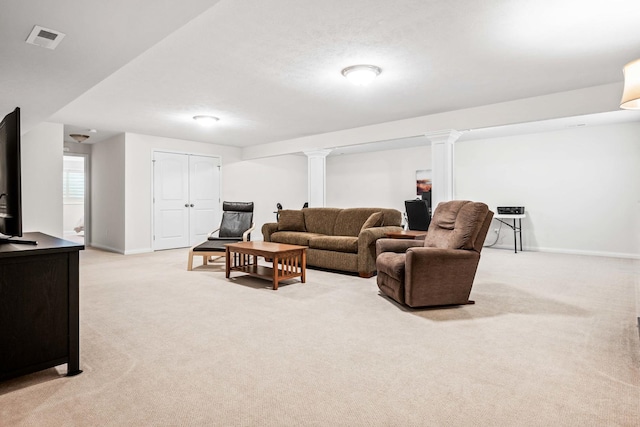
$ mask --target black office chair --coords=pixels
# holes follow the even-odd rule
[[[208,260],[214,256],[224,256],[226,249],[225,244],[230,243],[244,241],[250,241],[250,233],[255,227],[253,223],[253,214],[254,206],[253,202],[229,202],[225,201],[223,204],[223,214],[220,227],[212,231],[208,236],[207,241],[192,248],[189,253],[188,270],[192,271],[193,256],[203,256],[203,265],[207,265]],[[217,236],[213,235],[217,232]]]
[[[406,211],[409,230],[416,230],[427,231],[431,221],[431,216],[428,201],[419,199],[405,200],[405,209]]]

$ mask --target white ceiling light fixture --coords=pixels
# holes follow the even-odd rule
[[[89,138],[89,135],[81,134],[77,134],[73,133],[75,134],[70,134],[69,136],[78,143],[82,143],[83,142]]]
[[[342,75],[346,77],[350,82],[358,86],[366,86],[373,82],[377,76],[382,72],[381,68],[373,65],[353,65],[355,66],[350,66],[342,70]]]
[[[206,115],[197,115],[193,117],[195,121],[204,126],[209,126],[219,121],[219,118],[214,116]]]
[[[624,88],[620,106],[623,109],[640,110],[640,58],[625,65],[623,70],[624,76]]]

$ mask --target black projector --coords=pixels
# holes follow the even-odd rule
[[[523,207],[497,207],[498,214],[519,215],[524,214],[525,208]]]

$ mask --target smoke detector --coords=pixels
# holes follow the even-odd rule
[[[39,46],[50,49],[55,49],[65,36],[65,34],[58,31],[42,27],[42,26],[35,25],[33,29],[29,35],[26,41],[27,43]]]

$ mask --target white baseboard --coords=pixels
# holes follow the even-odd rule
[[[143,248],[139,249],[127,250],[117,249],[106,245],[91,243],[90,246],[95,248],[125,255],[132,255],[146,253],[150,253],[154,250],[150,248]]]
[[[136,254],[149,253],[154,252],[153,249],[149,248],[144,248],[140,249],[126,250],[124,252],[124,255],[132,255]]]
[[[124,252],[120,249],[113,248],[109,246],[96,243],[91,242],[90,247],[99,249],[111,252],[122,254],[124,254]]]
[[[591,256],[608,257],[616,258],[635,259],[640,259],[640,254],[624,253],[615,252],[595,251],[589,251],[570,249],[546,248],[535,248],[531,250],[543,252],[560,253],[564,254],[583,255]]]
[[[589,251],[573,249],[556,248],[534,247],[523,247],[524,251],[542,252],[577,255],[581,255],[605,257],[633,259],[640,259],[640,254],[614,252],[598,251]],[[509,250],[514,251],[513,244],[509,245],[500,244],[498,245],[491,246],[492,248]],[[518,246],[518,252],[520,252],[519,245]]]

